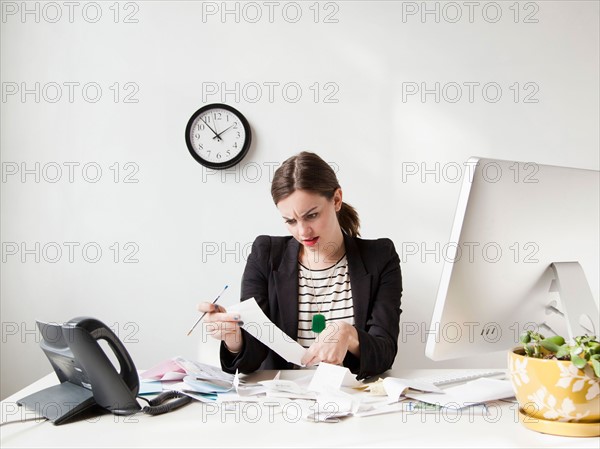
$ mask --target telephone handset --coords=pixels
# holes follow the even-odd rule
[[[133,361],[122,343],[114,333],[101,321],[88,317],[77,317],[62,325],[50,323],[37,322],[42,338],[40,345],[54,369],[61,383],[21,399],[17,403],[47,418],[56,425],[60,424],[92,406],[97,405],[117,415],[127,415],[139,412],[141,408],[136,399],[139,389],[139,378]],[[120,368],[118,373],[97,340],[105,340],[119,362]]]

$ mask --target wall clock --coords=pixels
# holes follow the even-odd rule
[[[251,132],[249,124],[245,117],[237,110],[229,105],[216,103],[204,106],[195,112],[190,118],[186,127],[185,136],[187,147],[193,158],[202,165],[212,169],[226,169],[240,162],[248,152],[251,142]]]

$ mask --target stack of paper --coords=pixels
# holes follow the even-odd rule
[[[469,406],[473,415],[487,415],[487,409],[485,402],[512,397],[514,393],[510,381],[486,378],[482,378],[457,386],[441,389],[433,385],[410,379],[386,378],[382,383],[388,398],[385,404],[375,402],[369,406],[364,406],[354,415],[363,417],[395,412],[418,413],[457,413]],[[374,390],[379,390],[376,384]]]
[[[177,357],[162,362],[140,375],[140,394],[159,393],[164,390],[173,390],[183,392],[200,401],[213,401],[217,399],[217,394],[228,392],[234,389],[234,376],[224,372],[216,367],[185,359],[181,357]]]
[[[514,396],[514,392],[510,380],[503,380],[487,378],[480,378],[463,384],[444,389],[442,393],[410,393],[406,394],[407,397],[430,404],[434,404],[443,407],[462,408],[490,401],[508,398]]]

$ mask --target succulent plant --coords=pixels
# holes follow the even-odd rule
[[[565,360],[570,360],[577,368],[582,369],[590,362],[596,377],[600,377],[600,345],[595,336],[587,336],[589,335],[575,337],[572,341],[566,342],[564,338],[560,336],[545,337],[539,333],[529,330],[520,335],[520,341],[523,345],[524,351],[528,357],[552,359]]]

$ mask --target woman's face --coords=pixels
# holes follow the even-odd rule
[[[302,190],[298,190],[279,202],[277,206],[291,235],[302,244],[305,249],[313,251],[325,250],[329,254],[336,254],[338,246],[342,244],[343,238],[337,217],[336,212],[340,210],[342,202],[342,189],[337,189],[331,201],[322,195]]]

